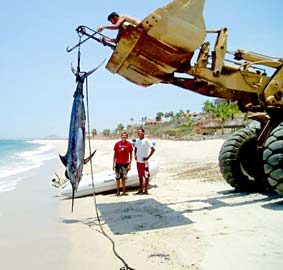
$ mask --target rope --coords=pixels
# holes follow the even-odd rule
[[[78,51],[78,60],[77,69],[78,75],[79,77],[80,67],[80,61],[81,55],[80,46],[79,44]],[[81,43],[81,37],[79,34],[79,43]]]
[[[90,159],[91,174],[93,193],[93,197],[95,209],[96,216],[101,232],[105,237],[109,239],[112,244],[112,249],[114,253],[114,254],[124,265],[124,267],[121,267],[120,270],[135,270],[135,269],[130,267],[122,257],[117,253],[114,240],[104,231],[98,212],[97,203],[96,199],[94,181],[93,174],[92,159]],[[88,134],[90,135],[89,112],[88,85],[88,80],[86,76],[86,94],[87,120],[87,124]],[[88,138],[88,145],[90,156],[92,152],[91,147],[91,145],[90,136],[89,135]],[[87,225],[91,228],[92,229],[91,225]]]

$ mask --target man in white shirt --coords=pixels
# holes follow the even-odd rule
[[[145,137],[145,133],[144,129],[140,128],[139,130],[138,128],[138,135],[139,139],[136,141],[135,148],[135,158],[137,162],[137,167],[139,179],[139,189],[137,193],[135,194],[148,194],[148,190],[150,174],[148,163],[149,158],[153,155],[155,149],[152,143],[146,138]],[[145,183],[144,192],[143,190],[143,178],[145,179]]]

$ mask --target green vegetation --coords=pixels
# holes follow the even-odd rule
[[[96,129],[92,129],[91,134],[93,138],[95,135],[97,135],[97,130]]]
[[[104,136],[110,136],[114,138],[118,137],[121,132],[125,129],[128,131],[130,137],[135,136],[138,128],[142,127],[146,129],[147,134],[154,137],[167,138],[186,138],[184,137],[206,134],[223,134],[227,121],[236,120],[241,123],[243,122],[244,116],[239,110],[236,102],[217,100],[214,102],[207,100],[203,104],[202,112],[198,113],[192,113],[188,110],[180,110],[175,113],[173,111],[167,112],[157,112],[154,119],[149,119],[145,116],[138,121],[131,117],[129,120],[130,124],[126,126],[121,123],[118,124],[115,130],[106,129],[102,132]]]
[[[236,102],[222,101],[218,103],[213,103],[210,101],[206,101],[203,108],[203,112],[207,114],[213,119],[217,118],[221,120],[222,133],[224,133],[224,125],[225,121],[229,120],[233,120],[235,115],[240,114],[240,112],[238,106]]]

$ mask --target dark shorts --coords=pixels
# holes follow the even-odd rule
[[[141,163],[137,162],[137,166],[138,174],[139,178],[143,177],[145,178],[149,178],[150,176],[149,168],[148,163],[149,162]]]
[[[129,164],[118,164],[120,163],[116,164],[115,168],[116,180],[125,179],[127,179],[127,172],[128,174],[127,168]]]

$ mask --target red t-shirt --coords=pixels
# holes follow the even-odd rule
[[[129,155],[133,150],[132,144],[130,142],[126,141],[125,143],[121,141],[119,141],[115,144],[114,149],[115,153],[116,163],[123,164],[125,164],[129,163]]]

